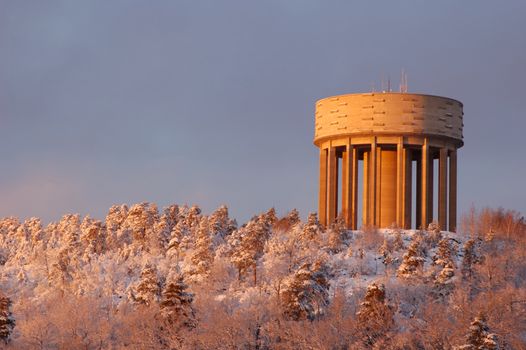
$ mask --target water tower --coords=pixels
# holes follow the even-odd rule
[[[457,222],[457,149],[463,146],[463,104],[457,100],[437,96],[407,93],[382,92],[378,93],[347,94],[324,98],[316,102],[314,143],[320,150],[319,197],[319,220],[324,225],[330,225],[339,214],[343,215],[348,228],[357,229],[359,207],[362,213],[362,224],[384,228],[396,225],[402,228],[425,227],[434,220],[438,222],[442,230],[456,231]],[[434,217],[434,207],[437,211]]]

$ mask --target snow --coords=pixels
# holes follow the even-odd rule
[[[278,220],[272,210],[256,216],[238,229],[236,221],[228,217],[228,210],[225,205],[209,215],[204,215],[198,207],[172,205],[160,212],[154,203],[141,203],[130,206],[120,205],[111,207],[104,221],[72,214],[65,215],[59,222],[43,227],[39,219],[32,218],[20,223],[16,218],[6,218],[0,221],[0,283],[3,293],[11,299],[14,318],[21,324],[30,321],[21,307],[29,302],[37,308],[43,307],[58,294],[99,299],[99,309],[123,310],[141,304],[158,306],[167,285],[177,276],[182,276],[196,303],[209,299],[218,304],[228,303],[229,307],[241,309],[264,303],[278,303],[297,319],[323,317],[337,293],[358,303],[372,286],[384,286],[387,304],[396,302],[397,312],[396,319],[412,319],[418,308],[420,294],[433,293],[445,301],[461,278],[460,268],[465,268],[467,255],[473,266],[480,263],[481,242],[473,241],[468,255],[462,250],[469,238],[461,234],[434,229],[430,231],[392,229],[345,230],[339,223],[326,229],[319,225],[314,214],[309,215],[307,223],[302,223],[296,211]],[[14,338],[24,338],[15,326]],[[403,295],[411,289],[414,301]]]

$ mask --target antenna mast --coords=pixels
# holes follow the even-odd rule
[[[408,87],[407,74],[406,74],[404,69],[403,68],[401,74],[400,91],[402,93],[407,93],[408,89]]]

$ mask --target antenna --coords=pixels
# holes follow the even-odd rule
[[[408,89],[407,74],[406,74],[404,69],[402,69],[401,74],[400,91],[402,93],[407,93]]]
[[[391,85],[390,76],[388,76],[388,87],[387,91],[390,92],[391,92]]]

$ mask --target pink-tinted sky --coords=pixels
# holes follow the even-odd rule
[[[0,2],[0,216],[40,216],[46,221],[58,219],[63,213],[78,212],[102,218],[111,204],[153,201],[161,206],[171,203],[198,203],[208,212],[222,203],[228,204],[233,215],[242,221],[274,205],[280,213],[296,206],[303,214],[317,209],[317,149],[312,145],[314,100],[333,94],[367,91],[390,74],[395,87],[402,67],[409,73],[409,91],[441,95],[461,100],[465,106],[465,146],[459,152],[459,211],[466,211],[473,202],[478,206],[502,206],[526,212],[526,147],[525,136],[526,36],[526,1],[370,1],[364,2],[320,0],[211,1],[31,1],[5,0]]]

